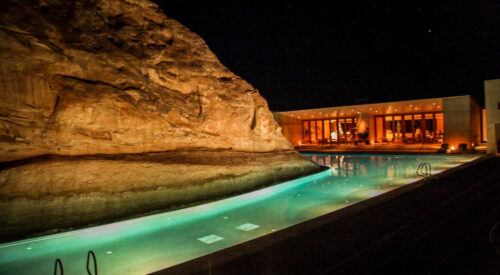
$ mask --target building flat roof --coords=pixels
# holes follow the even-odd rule
[[[405,113],[432,112],[437,112],[442,111],[443,105],[443,99],[447,97],[441,97],[437,98],[420,99],[412,100],[378,103],[372,103],[357,105],[341,106],[321,108],[278,112],[278,114],[293,117],[299,119],[318,119],[336,117],[351,117],[366,113],[374,115],[396,114]]]

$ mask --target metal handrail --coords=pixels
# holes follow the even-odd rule
[[[58,257],[55,262],[54,271],[54,275],[57,275],[58,267],[60,267],[61,275],[64,275],[64,271],[62,262]]]
[[[94,252],[95,251],[90,250],[88,253],[87,258],[87,271],[89,275],[98,275],[98,270],[96,256]],[[94,270],[95,274],[92,274],[91,270],[90,272],[90,258],[92,255],[94,266]]]
[[[423,178],[426,179],[432,175],[431,172],[432,171],[430,163],[424,162],[426,163],[420,163],[416,171],[417,176],[425,177]]]

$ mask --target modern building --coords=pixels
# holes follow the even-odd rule
[[[294,146],[309,145],[330,145],[346,143],[357,144],[420,144],[436,144],[445,143],[452,147],[458,148],[460,144],[466,144],[470,148],[494,138],[486,135],[494,130],[486,129],[486,111],[479,106],[470,95],[434,98],[391,102],[321,108],[317,109],[299,110],[274,113],[276,119],[280,125],[285,136]],[[500,87],[500,80],[491,84],[496,87]],[[496,131],[500,131],[500,120],[497,125]],[[498,112],[490,115],[499,118]]]
[[[500,79],[495,79],[493,80],[488,80],[484,81],[485,93],[486,120],[486,126],[484,129],[487,134],[487,153],[491,154],[495,153],[500,155]]]

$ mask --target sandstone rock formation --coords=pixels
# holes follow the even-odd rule
[[[2,12],[0,38],[1,57],[0,80],[1,139],[0,154],[3,161],[45,154],[62,154],[67,155],[132,153],[191,148],[229,149],[254,152],[293,149],[281,134],[268,109],[266,102],[252,86],[222,65],[201,38],[174,20],[166,17],[155,5],[147,1],[2,1]]]
[[[201,38],[173,19],[169,18],[153,3],[146,0],[2,0],[0,5],[0,162],[4,163],[0,171],[0,217],[11,217],[0,222],[6,237],[14,231],[26,234],[58,227],[61,220],[68,220],[67,209],[76,218],[80,210],[82,218],[64,223],[63,227],[77,226],[156,209],[170,207],[228,194],[317,171],[318,166],[301,158],[283,136],[266,103],[255,88],[223,66]],[[119,201],[120,214],[107,213],[104,217],[83,218],[82,205],[88,205],[92,196],[102,198],[103,205]],[[48,222],[36,228],[25,228],[28,221],[17,217],[28,213]],[[59,200],[66,201],[65,211],[38,211]],[[140,197],[130,211],[123,207],[125,198],[130,201]],[[173,198],[168,191],[176,189],[177,198]],[[245,179],[253,179],[253,183],[239,184]],[[159,156],[152,152],[169,152]],[[88,155],[100,156],[89,160]],[[214,188],[222,183],[225,188]],[[37,157],[47,155],[62,157]],[[24,159],[33,158],[28,164]]]

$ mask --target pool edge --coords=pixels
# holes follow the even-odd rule
[[[244,256],[262,251],[278,243],[283,242],[305,233],[341,219],[347,216],[352,215],[365,209],[378,205],[432,182],[422,179],[402,186],[375,197],[370,198],[348,206],[326,214],[272,233],[205,255],[191,260],[150,273],[151,274],[190,274],[212,269],[214,268],[236,260]],[[446,170],[432,176],[432,179],[436,180],[451,173],[461,170],[488,160],[491,156],[487,155],[479,155],[478,157],[460,165]]]

